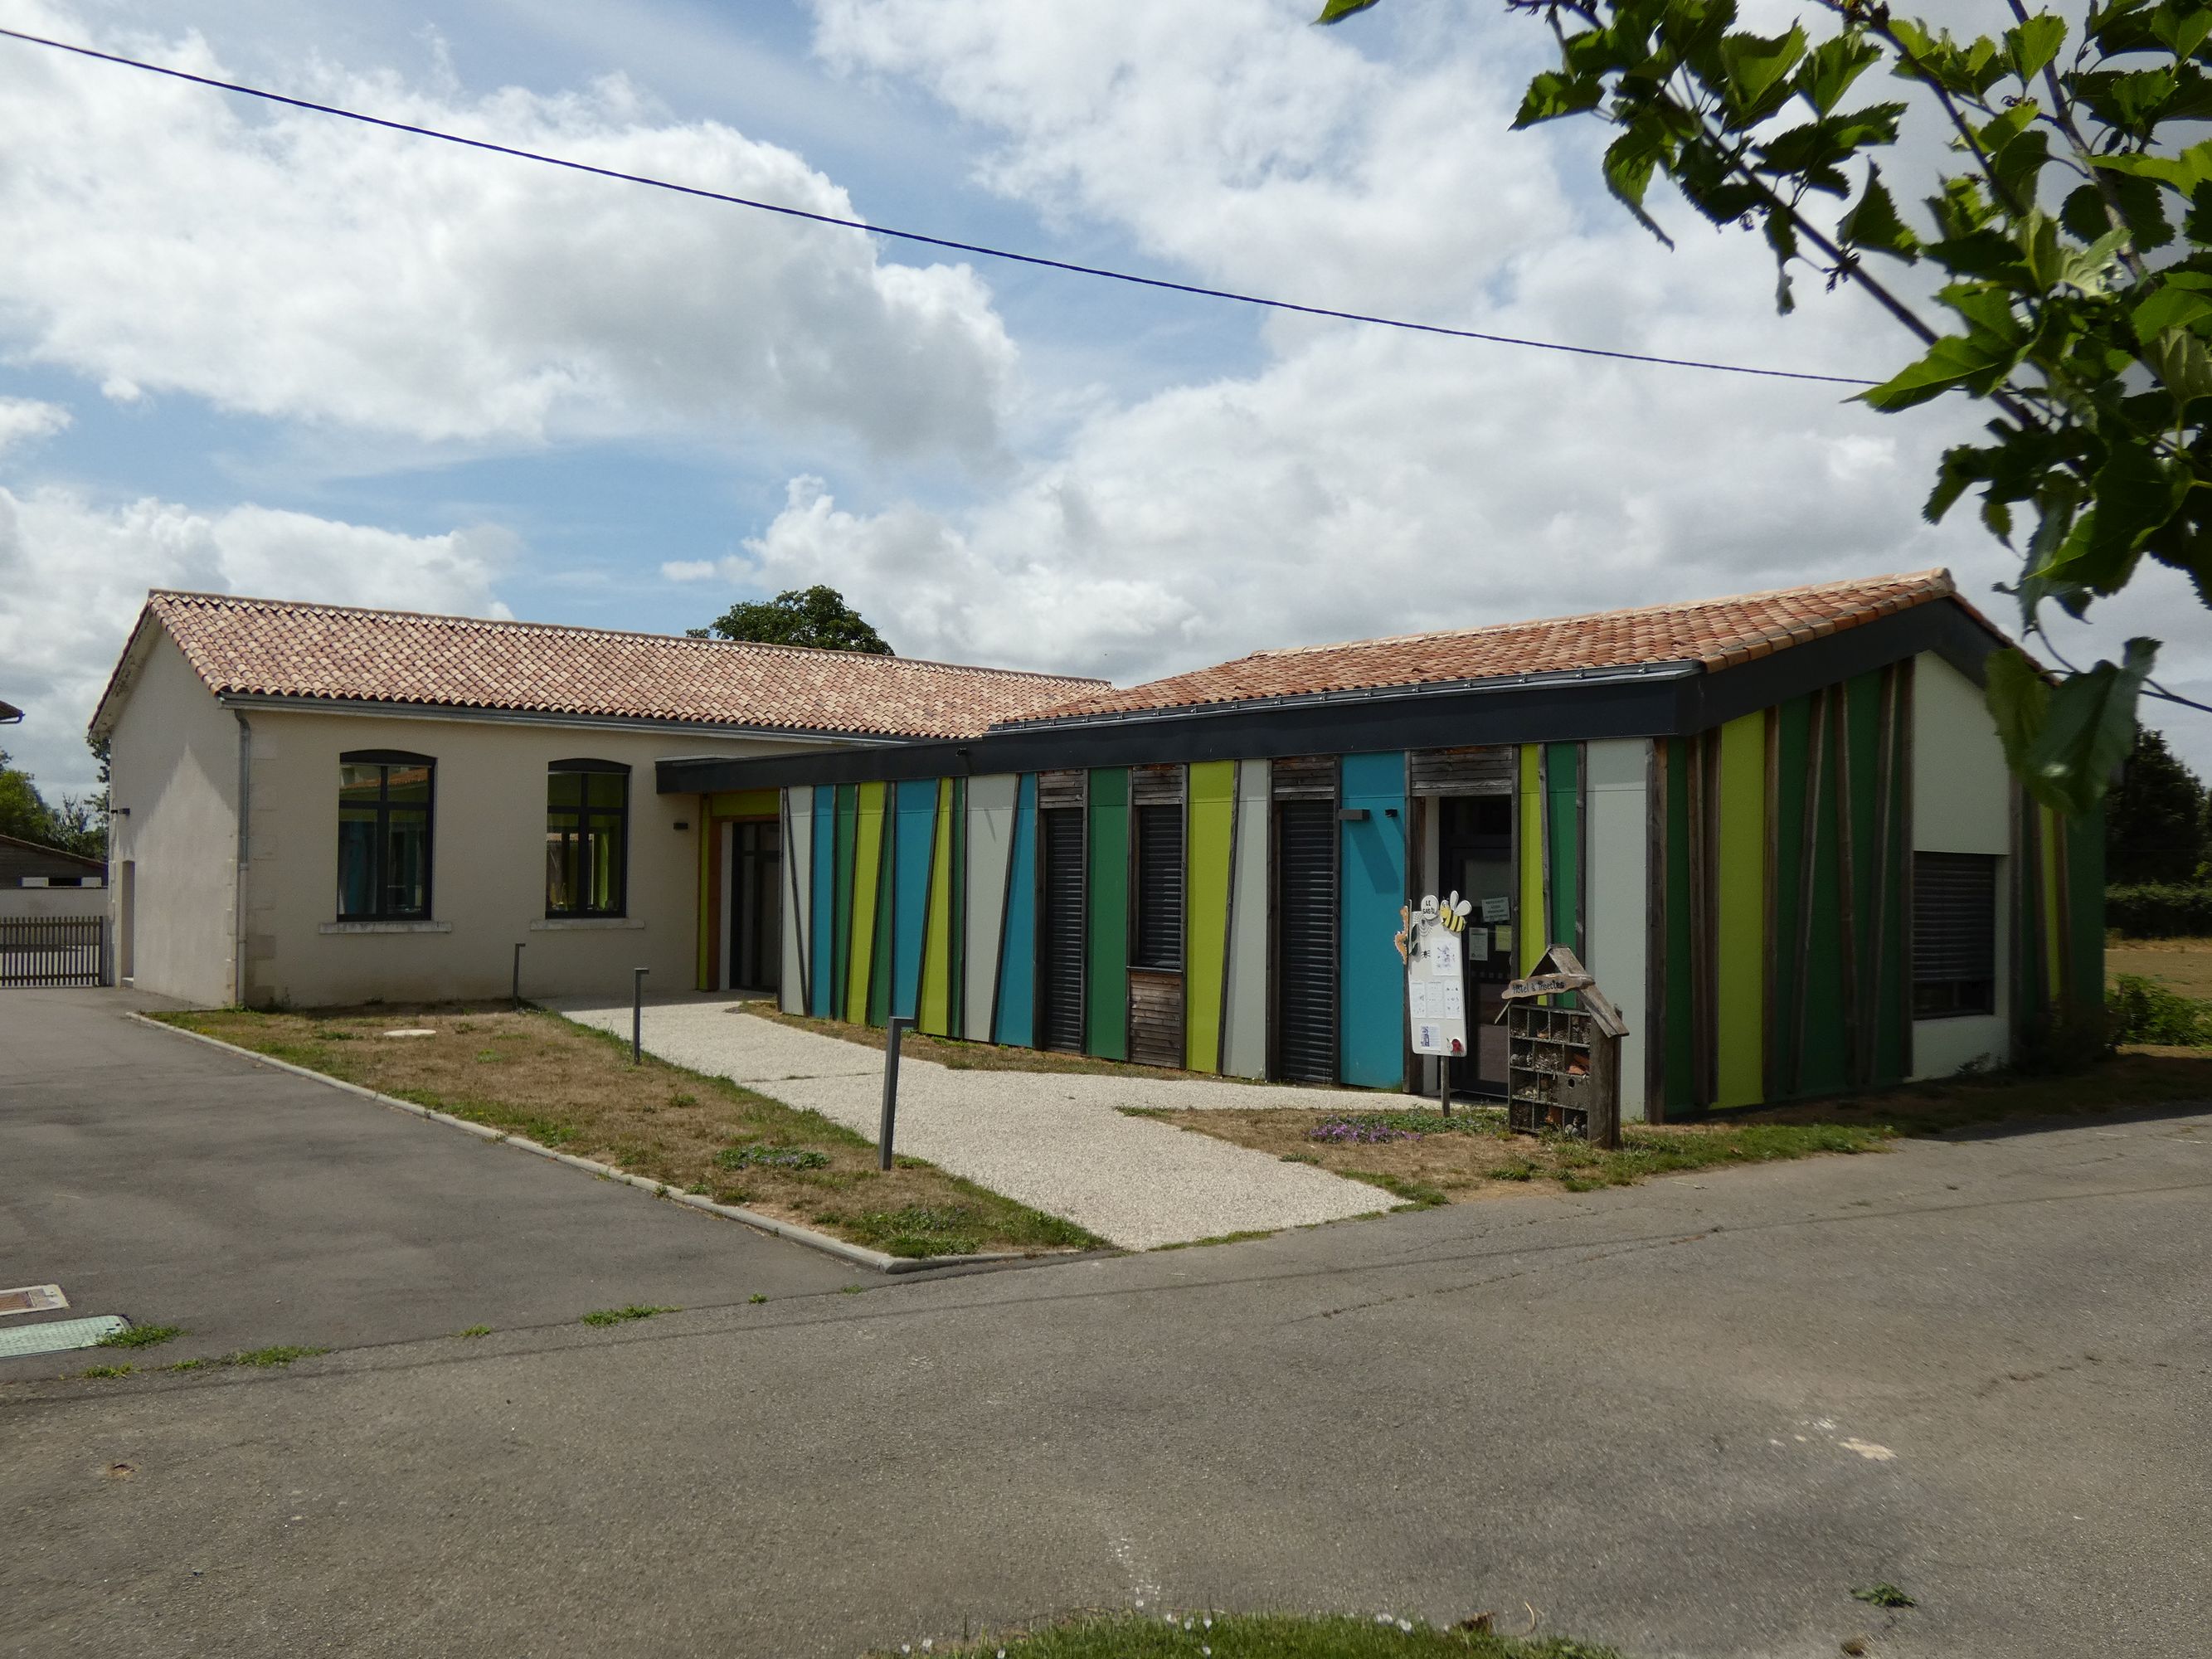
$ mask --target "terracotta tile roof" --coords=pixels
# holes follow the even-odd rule
[[[211,691],[230,694],[634,719],[890,738],[963,738],[1105,687],[1106,682],[806,648],[155,590],[139,626],[152,619],[165,627]],[[93,724],[100,730],[118,688],[112,680]]]
[[[1320,646],[1272,649],[1145,684],[1082,695],[1055,708],[1012,723],[1083,719],[1297,696],[1510,678],[1519,675],[1686,663],[1717,671],[1936,599],[1957,597],[1948,571],[1935,569],[1684,603]]]

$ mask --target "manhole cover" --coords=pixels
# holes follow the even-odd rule
[[[0,1290],[0,1316],[15,1314],[43,1312],[66,1309],[69,1305],[67,1298],[58,1285],[46,1285]]]
[[[106,1336],[129,1328],[126,1320],[116,1316],[103,1316],[41,1323],[0,1330],[0,1358],[27,1356],[92,1347]]]

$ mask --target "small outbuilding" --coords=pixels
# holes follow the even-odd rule
[[[1981,689],[1984,659],[2008,641],[1937,570],[1558,619],[1271,651],[1129,689],[1096,686],[963,737],[796,753],[663,758],[656,787],[703,825],[730,820],[721,867],[781,884],[780,996],[787,1011],[878,1024],[899,1013],[934,1034],[1245,1077],[1432,1091],[1444,1063],[1459,1094],[1504,1094],[1509,1049],[1495,1016],[1504,987],[1559,943],[1589,966],[1621,1012],[1620,1114],[1628,1120],[1820,1095],[2008,1060],[2038,1031],[2094,1015],[2101,1000],[2102,826],[2035,807],[2010,777]],[[1480,1037],[1463,1059],[1417,1060],[1409,1051],[1404,971],[1393,944],[1403,905],[1449,888],[1468,897],[1468,1025]],[[702,987],[726,985],[727,888],[701,881]],[[746,862],[755,834],[781,849],[774,867]]]

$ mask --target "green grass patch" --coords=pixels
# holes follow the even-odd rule
[[[1534,1640],[1493,1635],[1484,1615],[1443,1630],[1419,1621],[1326,1615],[1177,1613],[1158,1616],[1133,1612],[1084,1617],[1024,1634],[935,1647],[935,1653],[964,1659],[1001,1653],[1021,1659],[1621,1659],[1615,1650],[1553,1637]]]
[[[159,1346],[185,1334],[183,1328],[172,1325],[146,1325],[131,1327],[109,1334],[93,1345],[99,1347],[134,1349]]]
[[[89,1367],[78,1374],[82,1377],[92,1379],[107,1379],[122,1377],[132,1374],[136,1367],[128,1363],[115,1364],[106,1364]]]
[[[2212,1005],[2179,994],[2150,978],[2124,974],[2118,975],[2107,995],[2107,1010],[2116,1041],[2162,1046],[2199,1048],[2212,1047]]]
[[[300,1359],[327,1354],[331,1350],[325,1346],[313,1346],[277,1345],[251,1350],[236,1352],[215,1363],[227,1366],[264,1368],[288,1366]]]
[[[478,1324],[463,1329],[456,1333],[456,1337],[463,1339],[477,1339],[490,1334],[493,1328],[487,1325]]]
[[[587,1326],[605,1327],[647,1319],[663,1314],[681,1311],[679,1307],[647,1304],[630,1304],[621,1308],[593,1310],[581,1316],[580,1322]]]
[[[1905,1608],[1917,1606],[1915,1599],[1895,1585],[1885,1582],[1869,1586],[1855,1588],[1850,1592],[1855,1599],[1886,1608]]]
[[[720,1168],[733,1170],[760,1168],[793,1170],[826,1168],[831,1161],[827,1154],[811,1149],[757,1144],[726,1148],[718,1153],[715,1161]]]

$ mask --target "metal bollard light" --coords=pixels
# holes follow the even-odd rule
[[[520,975],[521,954],[526,946],[523,942],[517,942],[514,948],[512,995],[514,1010],[519,1012],[522,1006],[520,987]]]
[[[911,1017],[892,1017],[888,1019],[881,1119],[879,1132],[879,1170],[891,1170],[894,1162],[893,1148],[901,1039],[902,1032],[915,1024]]]
[[[633,1041],[632,1062],[634,1066],[641,1064],[642,989],[644,978],[650,971],[649,968],[640,967],[634,969]]]

